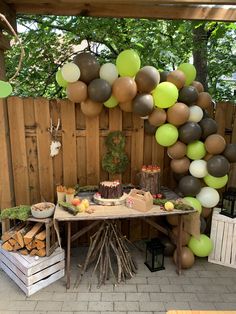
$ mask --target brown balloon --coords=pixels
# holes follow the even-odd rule
[[[173,226],[178,226],[178,215],[169,215],[165,217],[167,218],[166,219],[169,224]]]
[[[203,87],[202,83],[201,83],[198,81],[193,81],[191,85],[195,87],[198,91],[200,93],[204,91],[204,87]]]
[[[203,109],[205,109],[211,106],[212,102],[212,98],[210,94],[206,92],[203,92],[199,93],[197,101],[197,105],[201,107]]]
[[[174,159],[178,159],[183,158],[186,154],[187,150],[187,146],[183,143],[179,141],[178,140],[175,144],[167,148],[167,153],[170,158]]]
[[[235,163],[236,161],[236,143],[229,143],[231,144],[227,144],[225,149],[223,153],[223,154],[227,159],[230,163]]]
[[[151,66],[144,66],[144,67],[140,69],[136,75],[135,79],[135,83],[136,81],[138,91],[145,93],[149,93],[159,84],[160,80],[160,75],[158,71],[155,67]]]
[[[195,259],[194,255],[191,250],[187,247],[182,247],[181,254],[181,264],[182,268],[187,269],[192,267],[195,261]],[[177,248],[174,253],[173,258],[176,265],[177,263]]]
[[[186,157],[184,157],[180,159],[172,159],[170,164],[172,171],[179,174],[184,173],[186,173],[188,171],[190,164],[190,160]]]
[[[156,132],[157,127],[154,126],[150,124],[148,120],[146,118],[144,121],[144,129],[145,133],[152,135],[154,135]]]
[[[138,94],[133,100],[133,112],[141,117],[147,116],[152,113],[154,104],[154,101],[152,95],[142,93],[144,94]]]
[[[206,149],[209,154],[217,155],[222,153],[224,150],[226,146],[226,142],[222,135],[216,134],[212,134],[207,137],[204,144]]]
[[[102,103],[98,103],[93,101],[89,99],[87,99],[87,100],[81,103],[81,110],[86,116],[90,117],[94,117],[98,116],[101,112],[103,108],[103,104]]]
[[[183,103],[179,102],[177,103],[176,103],[171,107],[167,110],[167,121],[172,124],[176,126],[179,126],[187,122],[190,114],[190,110],[188,106]]]
[[[81,73],[80,76],[80,80],[88,84],[89,83],[96,78],[99,78],[99,75],[100,65],[98,61],[95,56],[90,53],[78,53],[80,54],[76,55],[73,61],[79,68]]]
[[[181,233],[182,246],[186,246],[188,243],[190,239],[191,235],[185,231],[183,229]],[[178,236],[178,226],[177,226],[173,228],[172,231],[172,232],[174,236],[176,240]]]
[[[112,86],[112,93],[114,96],[120,103],[132,101],[131,100],[136,96],[137,92],[137,86],[134,80],[130,77],[118,77],[114,82]]]
[[[166,71],[162,71],[161,73],[160,71],[160,83],[166,81],[167,81],[167,75],[170,73]]]
[[[196,104],[198,97],[199,94],[196,88],[192,86],[184,86],[181,90],[180,88],[178,100],[180,102],[186,103],[184,104],[188,105],[192,105]]]
[[[180,88],[184,87],[185,82],[186,78],[185,74],[181,71],[179,70],[175,70],[171,72],[167,75],[167,81],[171,82],[172,83],[179,89],[182,89]]]
[[[166,122],[166,111],[163,109],[159,108],[155,108],[149,116],[148,120],[150,124],[157,127],[160,126]]]
[[[98,102],[103,103],[109,99],[111,95],[112,90],[110,84],[105,80],[98,78],[90,82],[88,86],[88,95],[91,100],[95,102]]]
[[[209,135],[214,134],[217,132],[217,125],[216,121],[209,117],[207,118],[203,118],[199,123],[200,126],[202,130],[202,134],[201,137],[202,139],[206,139]]]
[[[67,95],[68,99],[72,101],[73,102],[77,103],[81,103],[81,102],[86,100],[87,98],[87,86],[84,82],[80,81],[79,81],[72,83],[68,83],[66,90]]]
[[[206,154],[203,159],[206,161],[207,161],[213,157],[213,154]]]
[[[133,105],[132,101],[128,101],[130,102],[125,102],[119,103],[119,105],[122,111],[127,112],[132,112],[133,110]]]

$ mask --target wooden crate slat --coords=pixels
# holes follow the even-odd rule
[[[222,243],[221,255],[220,260],[223,262],[225,262],[226,250],[227,245],[228,241],[228,224],[226,224],[228,223],[224,224],[223,236]]]
[[[43,98],[36,98],[34,101],[35,116],[37,123],[36,133],[37,135],[37,141],[38,161],[39,177],[40,193],[43,198],[48,201],[53,201],[54,199],[53,175],[52,160],[50,156],[50,151],[51,137],[48,129],[50,124],[49,101]]]
[[[233,229],[232,245],[231,263],[231,265],[236,265],[236,224],[234,224]]]
[[[23,100],[18,97],[10,97],[8,100],[8,112],[10,135],[11,148],[12,162],[13,171],[14,185],[15,197],[16,205],[25,204],[30,204],[29,186],[28,169],[26,150],[25,132],[24,123],[24,113]]]
[[[86,117],[86,160],[87,180],[87,184],[90,185],[94,185],[98,184],[100,176],[100,170],[99,149],[99,117]]]
[[[67,100],[61,100],[61,113],[62,131],[63,129],[62,135],[62,139],[63,161],[63,172],[64,184],[67,186],[74,186],[77,182],[77,176],[76,153],[76,134],[75,130],[76,126],[75,121],[75,104]]]

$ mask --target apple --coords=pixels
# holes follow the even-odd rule
[[[83,199],[82,202],[83,205],[84,203],[86,209],[87,208],[89,207],[89,200],[87,199]]]
[[[71,202],[72,205],[76,206],[80,204],[81,202],[81,200],[77,197],[78,198],[74,198]]]

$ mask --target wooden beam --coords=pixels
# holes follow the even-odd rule
[[[4,50],[3,51],[10,49],[10,43],[8,39],[1,33],[0,34],[0,50]]]
[[[86,3],[88,4],[78,3],[72,4],[71,6],[60,3],[54,5],[50,3],[42,4],[37,2],[30,5],[25,3],[21,4],[16,4],[15,7],[17,13],[33,14],[56,15],[69,15],[82,16],[111,17],[122,18],[120,17],[141,18],[172,19],[175,20],[185,19],[190,20],[205,20],[228,21],[236,21],[236,6],[224,7],[225,6],[187,5],[165,5],[159,5],[147,3],[131,4],[111,4],[110,2],[103,5],[100,3]]]
[[[0,13],[3,14],[14,29],[16,32],[16,14],[14,9],[10,5],[6,4],[6,2],[2,0],[0,0]],[[3,22],[0,18],[0,29],[6,29],[9,33],[9,28],[7,26],[5,22]]]

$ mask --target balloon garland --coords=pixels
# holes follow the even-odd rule
[[[228,181],[228,174],[230,167],[230,163],[236,162],[236,144],[227,144],[222,136],[217,133],[217,123],[209,116],[207,109],[212,105],[212,99],[209,93],[205,92],[202,84],[196,80],[196,69],[192,64],[182,63],[175,71],[159,73],[154,66],[145,66],[141,68],[140,58],[134,50],[129,49],[121,52],[116,59],[116,64],[107,63],[100,66],[95,57],[89,53],[78,54],[70,66],[66,65],[57,73],[56,79],[59,85],[66,88],[68,98],[72,101],[82,102],[80,107],[84,113],[91,116],[100,114],[103,105],[109,108],[113,108],[119,104],[121,110],[134,113],[144,119],[144,129],[146,133],[154,135],[158,144],[167,148],[167,153],[171,160],[171,168],[175,175],[181,177],[178,184],[178,188],[186,203],[195,208],[200,212],[205,208],[213,208],[218,204],[220,196],[217,190],[225,186]],[[188,249],[197,256],[207,256],[212,248],[211,240],[205,235],[201,235],[199,241],[192,236],[187,247],[183,254],[188,260],[187,265],[192,265],[194,260]],[[89,110],[85,110],[88,104],[90,104]]]

